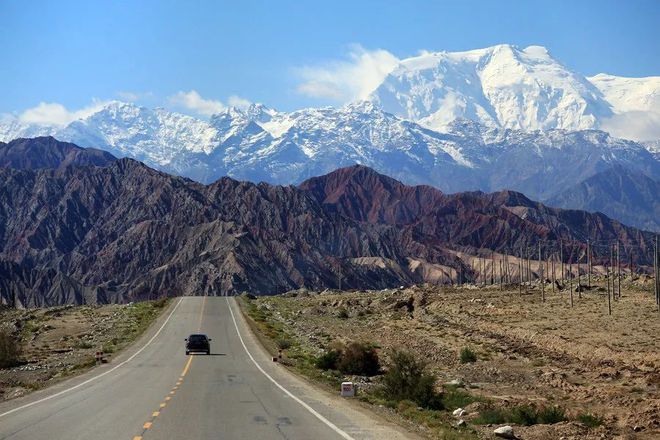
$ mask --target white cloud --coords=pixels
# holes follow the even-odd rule
[[[191,90],[188,92],[181,91],[172,96],[168,99],[171,104],[181,106],[200,115],[206,116],[210,116],[215,113],[217,113],[225,109],[226,105],[219,101],[210,99],[204,99],[196,90]]]
[[[616,137],[640,141],[656,140],[660,139],[660,113],[648,111],[631,111],[623,113],[617,114],[603,121],[601,128]]]
[[[135,102],[147,98],[153,98],[153,92],[137,92],[123,91],[119,91],[115,93],[118,97],[124,101],[131,102]]]
[[[233,95],[228,98],[228,102],[230,106],[239,108],[244,109],[250,106],[251,102],[248,100],[238,96],[234,95]]]
[[[63,126],[75,120],[89,116],[102,108],[107,102],[94,99],[91,105],[78,110],[70,111],[64,105],[57,103],[51,103],[41,102],[36,106],[23,111],[18,117],[21,122],[31,124]]]
[[[196,90],[191,90],[187,92],[180,91],[174,95],[168,98],[169,103],[173,105],[182,107],[199,115],[204,116],[209,116],[222,111],[229,107],[219,100],[207,99],[203,98]],[[250,105],[251,101],[235,95],[231,95],[228,99],[229,106],[241,108],[245,108]]]
[[[346,102],[365,98],[382,82],[385,77],[396,65],[399,61],[397,57],[385,50],[381,49],[370,51],[359,45],[353,45],[350,49],[347,60],[327,62],[316,66],[305,66],[295,69],[296,74],[303,81],[297,86],[298,93],[317,98],[326,98],[340,102]]]

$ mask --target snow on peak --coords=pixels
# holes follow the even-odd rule
[[[599,119],[611,115],[610,104],[603,99],[600,91],[585,78],[571,71],[553,58],[543,46],[532,46],[522,49],[515,46],[503,44],[487,48],[461,52],[444,52],[424,53],[419,56],[402,60],[371,95],[370,100],[381,105],[384,110],[405,118],[417,121],[429,128],[443,130],[456,118],[467,118],[489,126],[529,130],[558,128],[575,130],[597,127]]]

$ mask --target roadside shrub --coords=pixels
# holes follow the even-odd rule
[[[341,356],[341,351],[333,349],[324,353],[316,359],[315,363],[318,368],[324,370],[336,370],[339,359]]]
[[[471,363],[476,362],[477,358],[476,354],[473,350],[468,347],[465,347],[461,350],[460,355],[460,362],[463,363]]]
[[[164,297],[153,301],[153,305],[154,307],[159,309],[164,307],[166,306],[168,302],[168,298],[166,297]]]
[[[283,350],[289,349],[292,345],[292,341],[290,339],[282,337],[276,338],[276,342],[278,349]]]
[[[540,409],[537,414],[537,423],[546,424],[552,424],[561,422],[566,420],[565,412],[562,408],[555,406],[551,407],[545,407]]]
[[[510,422],[525,426],[530,426],[536,424],[538,419],[536,411],[533,407],[526,405],[522,405],[513,408],[510,416],[508,422]]]
[[[449,410],[453,410],[459,408],[463,408],[468,405],[476,401],[482,400],[465,391],[458,389],[454,387],[448,387],[441,395],[441,400],[444,408]]]
[[[345,374],[349,374],[369,376],[374,376],[380,373],[380,365],[378,355],[375,349],[372,345],[363,343],[353,342],[342,351],[337,363],[337,369]]]
[[[338,312],[338,318],[343,319],[348,319],[349,317],[348,311],[344,308],[340,308]]]
[[[17,365],[22,351],[22,347],[19,339],[13,335],[6,329],[0,329],[0,368],[9,368]]]
[[[398,401],[409,400],[414,402],[423,407],[433,409],[442,409],[442,403],[439,396],[435,390],[435,378],[431,375],[425,372],[426,365],[421,361],[417,360],[414,355],[408,352],[400,350],[395,350],[392,354],[391,359],[391,363],[383,378],[384,387],[383,388],[384,397],[389,400]]]
[[[482,410],[479,415],[474,421],[475,424],[491,424],[514,423],[519,425],[528,426],[539,424],[552,424],[561,422],[566,420],[565,411],[559,407],[545,407],[538,409],[529,405],[520,405],[509,409],[505,409],[493,408]]]
[[[495,408],[489,408],[480,411],[478,417],[474,419],[474,423],[479,425],[498,424],[502,424],[507,422],[507,418],[502,410]]]
[[[577,416],[577,420],[581,423],[590,428],[594,428],[602,425],[604,421],[602,417],[596,416],[588,413],[584,413]]]

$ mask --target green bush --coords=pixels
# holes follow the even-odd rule
[[[577,420],[581,423],[590,428],[594,428],[602,425],[604,421],[602,417],[597,416],[587,413],[578,415]]]
[[[333,349],[328,351],[324,353],[316,359],[315,364],[317,367],[323,370],[336,370],[339,359],[341,356],[341,351]]]
[[[529,426],[537,424],[538,418],[536,410],[532,407],[527,405],[522,405],[512,408],[510,416],[508,422],[514,423],[525,426]]]
[[[504,409],[492,408],[482,410],[479,415],[474,421],[475,424],[491,424],[514,423],[519,425],[528,426],[539,424],[553,424],[566,420],[565,411],[559,407],[543,407],[539,409],[528,405],[519,405],[508,410]]]
[[[507,422],[507,418],[502,410],[495,408],[489,408],[480,411],[478,417],[474,419],[474,423],[479,425],[498,424],[502,424]]]
[[[345,308],[341,308],[338,312],[338,318],[343,319],[347,319],[349,318],[349,314],[347,310]]]
[[[391,359],[391,363],[383,378],[383,394],[386,399],[396,401],[410,400],[425,408],[436,409],[442,409],[442,403],[438,394],[435,390],[435,378],[431,375],[425,372],[425,363],[416,359],[413,354],[405,351],[395,350],[392,354]]]
[[[278,349],[283,350],[289,349],[292,345],[292,341],[290,339],[282,337],[276,338],[276,342]]]
[[[468,347],[465,347],[461,350],[460,355],[460,362],[463,363],[469,363],[476,362],[477,358],[476,353]]]
[[[374,376],[380,373],[380,365],[378,355],[375,348],[369,344],[353,342],[342,351],[337,363],[337,369],[345,374],[350,374],[368,376]]]
[[[555,406],[551,407],[545,407],[540,409],[537,414],[537,423],[546,424],[552,424],[561,422],[566,420],[565,412],[562,408]]]
[[[463,408],[468,405],[476,401],[481,400],[467,392],[453,387],[448,387],[441,395],[441,400],[443,404],[443,407],[449,410],[453,410],[459,408]]]
[[[19,358],[22,352],[22,346],[19,338],[13,335],[6,329],[0,329],[0,368],[9,368],[15,366],[19,363]]]

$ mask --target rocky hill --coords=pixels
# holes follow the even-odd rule
[[[6,143],[0,142],[0,167],[27,169],[58,168],[74,165],[88,165],[105,166],[116,160],[114,156],[104,151],[92,148],[82,148],[71,143],[57,141],[51,136],[32,138],[19,138]]]
[[[430,187],[410,187],[365,167],[355,166],[309,180],[299,187],[247,183],[225,177],[209,185],[162,173],[130,159],[121,159],[104,166],[75,166],[33,170],[0,168],[0,281],[3,303],[29,306],[68,303],[125,301],[163,295],[228,294],[247,290],[257,294],[271,294],[300,287],[319,289],[338,286],[340,280],[344,288],[376,288],[429,281],[420,265],[472,275],[473,269],[456,251],[474,254],[484,247],[501,251],[546,240],[563,239],[566,243],[618,239],[625,245],[648,250],[652,234],[627,227],[600,214],[548,208],[515,192],[446,194]]]

